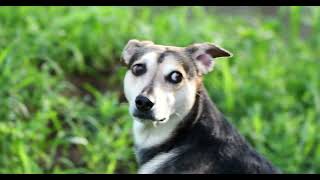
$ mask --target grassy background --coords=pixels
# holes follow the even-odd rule
[[[135,38],[152,40],[157,43],[185,46],[191,43],[209,41],[214,42],[231,51],[234,55],[232,59],[219,61],[214,71],[205,78],[205,83],[210,95],[219,108],[260,153],[264,155],[286,173],[320,173],[320,85],[320,9],[316,7],[280,7],[273,16],[264,16],[258,13],[254,15],[230,15],[231,10],[224,13],[200,7],[173,7],[169,8],[127,7],[0,7],[0,173],[135,173],[137,168],[132,149],[132,121],[128,115],[127,105],[122,95],[122,79],[126,69],[120,66],[119,56],[123,47],[129,39]]]

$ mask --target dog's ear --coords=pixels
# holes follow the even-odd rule
[[[214,59],[216,58],[223,57],[231,57],[232,53],[214,44],[210,43],[197,43],[199,44],[194,44],[187,47],[187,53],[189,53],[196,64],[200,74],[201,75],[205,74],[211,71],[212,71],[213,67],[215,63]]]
[[[135,53],[140,49],[139,48],[143,47],[149,44],[153,44],[153,42],[151,41],[141,41],[134,39],[128,41],[122,52],[121,59],[126,65],[128,65],[130,60]]]

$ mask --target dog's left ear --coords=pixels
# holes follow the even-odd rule
[[[202,75],[212,71],[213,68],[215,63],[214,59],[216,58],[223,57],[232,57],[232,53],[214,44],[210,43],[198,43],[200,44],[195,44],[191,45],[186,48],[188,53],[192,56],[191,57],[195,62],[199,71],[200,75]]]
[[[147,45],[153,44],[153,42],[151,41],[140,41],[136,39],[132,39],[128,41],[122,52],[121,58],[122,62],[123,62],[128,65],[130,60],[132,57],[138,50],[139,49]]]

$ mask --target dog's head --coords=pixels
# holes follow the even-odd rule
[[[134,119],[144,123],[153,122],[165,123],[174,116],[182,118],[190,111],[195,101],[197,90],[202,81],[202,76],[212,70],[215,62],[214,59],[220,57],[230,57],[231,53],[211,43],[205,43],[193,44],[187,47],[180,47],[157,45],[150,41],[146,41],[130,40],[125,47],[122,54],[122,59],[128,68],[124,81],[124,92],[130,106],[129,110]]]

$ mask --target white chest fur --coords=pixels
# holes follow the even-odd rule
[[[133,128],[134,140],[136,146],[140,148],[147,148],[160,144],[164,142],[169,138],[170,138],[180,120],[176,119],[171,119],[167,122],[163,124],[158,124],[155,128],[151,123],[145,124],[140,122],[136,120],[134,120]]]
[[[175,157],[178,153],[174,151],[172,151],[165,153],[161,153],[153,158],[147,162],[139,169],[138,173],[141,174],[150,174],[157,170],[159,168],[166,162]]]

